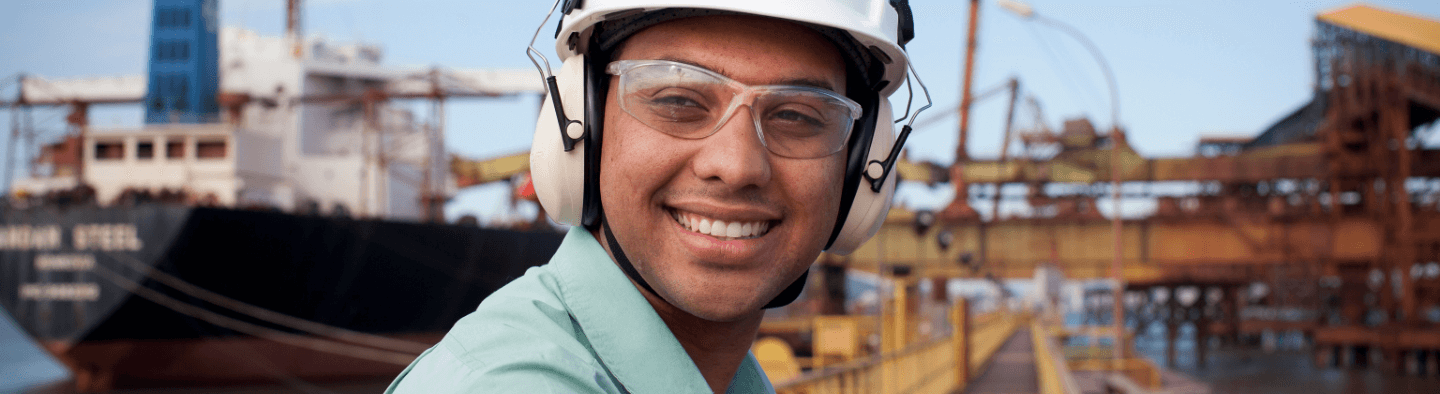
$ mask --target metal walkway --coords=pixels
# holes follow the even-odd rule
[[[1032,338],[1029,328],[1022,328],[1016,330],[992,357],[986,370],[969,384],[964,392],[968,394],[1002,394],[1039,393],[1039,387]]]

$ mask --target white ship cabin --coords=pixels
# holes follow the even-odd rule
[[[241,196],[257,189],[275,188],[283,172],[282,146],[280,139],[266,136],[226,124],[202,125],[158,125],[136,130],[92,130],[83,143],[83,164],[86,181],[95,189],[98,202],[114,202],[125,190],[148,191],[154,193],[166,190],[183,191],[191,197],[192,202],[211,205],[232,206],[242,205]],[[284,208],[274,200],[259,200],[246,203]]]
[[[300,58],[294,57],[291,41],[228,27],[220,33],[221,118],[210,124],[151,124],[138,129],[90,129],[84,135],[79,169],[59,164],[67,160],[55,160],[36,177],[16,180],[13,188],[34,195],[76,186],[75,173],[81,174],[100,204],[113,204],[126,192],[156,194],[181,192],[192,203],[239,207],[271,207],[289,212],[341,213],[362,217],[419,220],[426,214],[421,199],[427,194],[444,200],[455,193],[441,132],[416,121],[413,114],[385,100],[362,100],[367,92],[382,91],[393,97],[420,97],[436,88],[431,70],[404,70],[381,67],[381,49],[365,45],[336,45],[321,39],[309,39]],[[462,91],[455,95],[497,95],[544,92],[533,71],[447,70],[446,77]],[[33,100],[42,92],[86,98],[101,95],[144,97],[145,77],[128,77],[56,81],[30,78],[22,86]],[[63,142],[43,149],[40,162],[68,150]],[[367,112],[373,115],[373,122],[365,122]]]

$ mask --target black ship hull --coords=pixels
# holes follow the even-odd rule
[[[70,368],[82,391],[124,387],[241,383],[301,379],[341,379],[393,375],[492,292],[533,266],[545,263],[560,243],[562,233],[482,229],[477,227],[361,220],[155,204],[131,207],[10,210],[3,213],[0,234],[0,302],[30,335]]]

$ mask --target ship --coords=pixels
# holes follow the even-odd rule
[[[58,140],[38,146],[29,176],[13,180],[0,213],[0,304],[25,332],[70,370],[76,390],[90,392],[121,388],[343,380],[393,377],[489,294],[533,266],[547,262],[563,235],[545,222],[528,228],[482,228],[473,222],[445,223],[440,209],[461,187],[508,179],[525,198],[528,157],[523,153],[481,163],[445,153],[442,122],[424,122],[399,100],[428,100],[443,120],[444,99],[544,94],[538,79],[528,70],[407,69],[384,66],[380,47],[305,37],[299,26],[299,1],[289,1],[287,35],[274,37],[217,25],[217,0],[155,0],[148,72],[143,76],[67,79],[23,78],[12,106],[63,105],[70,107],[69,131]],[[145,125],[128,129],[95,129],[86,120],[89,105],[136,102],[144,107]]]

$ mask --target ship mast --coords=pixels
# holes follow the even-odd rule
[[[287,38],[292,42],[292,56],[299,60],[302,56],[303,42],[302,9],[301,0],[287,0],[287,9],[286,32]]]

